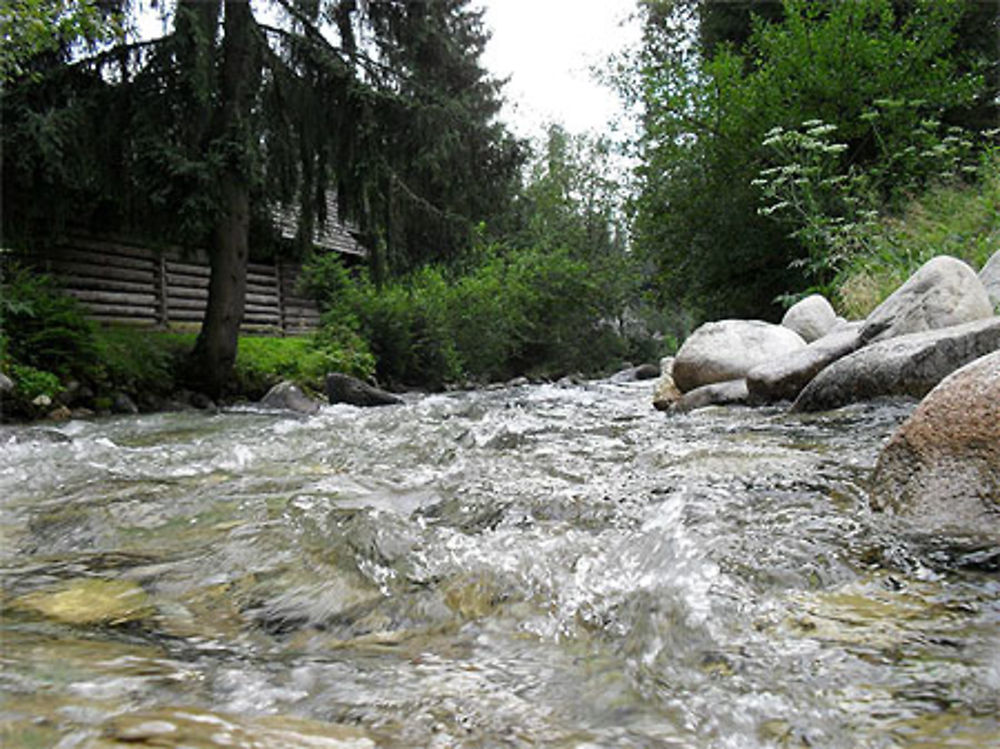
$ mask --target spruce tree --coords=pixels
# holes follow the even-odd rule
[[[16,241],[39,237],[60,207],[76,220],[209,249],[211,268],[208,308],[191,359],[192,384],[215,395],[223,390],[235,359],[250,251],[272,241],[275,206],[297,204],[300,217],[298,250],[307,249],[316,226],[326,220],[327,190],[337,191],[341,216],[355,221],[369,249],[376,278],[432,258],[454,256],[468,239],[472,226],[500,211],[512,194],[522,157],[520,146],[493,120],[500,104],[498,85],[477,62],[487,38],[480,14],[469,9],[467,0],[381,0],[375,4],[345,0],[276,0],[269,15],[247,0],[175,0],[171,33],[153,42],[118,45],[26,74],[4,90],[6,148],[17,147],[18,160],[4,164],[5,193],[16,183],[19,195],[5,210],[4,231]],[[62,197],[56,207],[40,200],[53,190]],[[38,118],[47,118],[52,132],[38,130]],[[80,167],[67,174],[66,158]]]

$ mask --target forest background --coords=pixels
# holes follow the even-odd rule
[[[113,393],[190,388],[219,397],[253,397],[284,376],[316,388],[326,370],[347,371],[395,387],[441,388],[450,383],[605,373],[630,362],[656,360],[705,319],[738,316],[775,319],[788,302],[818,289],[850,317],[864,315],[927,257],[948,251],[979,267],[1000,245],[1000,162],[997,151],[1000,98],[1000,4],[970,0],[787,0],[780,2],[644,0],[636,4],[643,40],[611,58],[600,75],[618,90],[637,125],[627,143],[552,127],[535,147],[514,137],[499,119],[503,87],[480,64],[489,35],[480,12],[467,0],[276,0],[264,16],[249,2],[174,0],[170,32],[160,40],[135,41],[136,8],[122,0],[9,0],[2,9],[3,219],[2,369],[15,385],[4,411],[36,416],[39,395],[51,399],[82,382],[102,407]],[[197,335],[98,329],[46,278],[28,269],[33,250],[78,228],[130,234],[151,244],[209,248],[212,270],[208,311]],[[324,310],[322,330],[308,339],[240,339],[247,261],[281,254],[303,259],[307,286]],[[369,250],[364,268],[313,251],[310,239],[325,217],[329,189]],[[272,224],[276,207],[290,205],[301,215],[297,240],[283,242]],[[623,178],[615,167],[624,156],[636,168]]]

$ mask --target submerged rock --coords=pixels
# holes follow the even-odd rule
[[[855,351],[860,346],[859,324],[849,324],[788,355],[757,366],[746,376],[751,403],[773,403],[783,400],[794,400],[805,386],[821,371],[835,361]]]
[[[746,380],[741,379],[709,384],[684,393],[671,407],[672,411],[681,413],[713,405],[733,405],[747,403],[749,395]]]
[[[687,392],[705,385],[744,378],[756,366],[804,348],[806,344],[800,335],[785,327],[755,320],[724,320],[703,324],[690,335],[678,351],[673,368],[673,380],[682,392]]]
[[[146,592],[135,582],[124,580],[107,580],[92,578],[82,578],[62,583],[52,588],[31,592],[12,601],[12,608],[36,612],[48,618],[67,624],[80,625],[118,625],[147,618],[154,612]]]
[[[1000,249],[990,257],[990,258],[981,270],[979,274],[979,278],[986,291],[990,301],[995,307],[1000,307]]]
[[[321,404],[305,395],[297,385],[290,381],[283,381],[270,389],[260,401],[261,405],[270,408],[286,410],[309,415],[317,413]]]
[[[950,375],[931,391],[893,436],[880,454],[872,480],[871,500],[874,508],[905,516],[912,521],[917,529],[929,533],[959,533],[987,537],[993,544],[1000,540],[1000,350],[973,361]]]
[[[818,340],[829,333],[837,325],[838,319],[836,313],[828,300],[820,294],[813,294],[803,299],[788,309],[781,321],[781,325],[795,331],[808,343]]]
[[[367,384],[362,381],[350,376],[338,373],[332,373],[327,375],[325,386],[330,404],[341,403],[363,407],[403,404],[403,400],[396,396]]]
[[[967,264],[951,256],[938,256],[925,263],[921,268],[870,314],[861,330],[862,341],[866,343],[884,340],[908,334],[951,327],[993,316],[993,307],[979,277]]]
[[[794,411],[819,411],[842,407],[848,404],[884,396],[907,396],[921,398],[948,375],[973,360],[1000,349],[1000,316],[956,326],[900,336],[872,344],[840,359],[821,371],[801,392],[792,407]]]

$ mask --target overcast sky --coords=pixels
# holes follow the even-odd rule
[[[519,136],[534,136],[549,122],[558,122],[574,133],[589,130],[604,132],[608,123],[621,109],[615,94],[593,80],[590,69],[595,65],[603,65],[609,54],[638,39],[637,25],[625,23],[636,4],[635,0],[480,0],[486,11],[485,22],[494,31],[482,61],[498,77],[511,77],[504,93],[509,101],[503,116]]]

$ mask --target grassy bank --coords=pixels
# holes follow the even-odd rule
[[[1000,247],[1000,153],[984,160],[976,181],[969,183],[955,181],[934,186],[908,202],[898,214],[879,218],[866,227],[865,239],[860,251],[853,252],[835,282],[836,304],[844,315],[852,319],[862,319],[932,257],[945,254],[960,258],[978,271]]]

